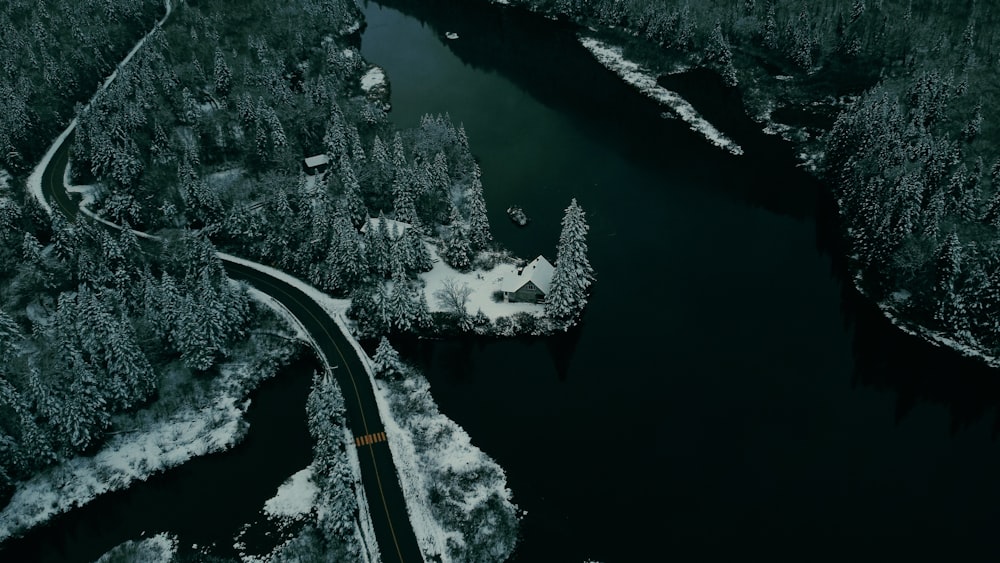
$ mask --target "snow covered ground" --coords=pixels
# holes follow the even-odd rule
[[[683,121],[687,122],[692,130],[702,135],[711,143],[735,155],[741,155],[745,152],[740,146],[726,136],[705,119],[681,96],[658,85],[655,77],[649,71],[638,64],[625,58],[620,47],[608,45],[599,40],[588,37],[580,37],[581,44],[591,52],[599,62],[614,72],[627,82],[649,97],[673,110]]]
[[[388,85],[385,74],[381,67],[373,66],[360,78],[360,84],[363,91],[369,92],[378,87],[386,88]]]
[[[11,501],[0,513],[0,542],[43,522],[55,515],[85,504],[102,493],[123,489],[133,482],[143,480],[154,474],[179,465],[195,457],[228,449],[240,441],[248,428],[242,417],[250,403],[244,397],[242,381],[259,379],[259,374],[250,373],[252,363],[242,361],[222,364],[217,386],[219,392],[212,404],[199,408],[183,408],[164,420],[151,420],[148,427],[112,436],[101,450],[93,456],[79,456],[47,469],[19,486]]]
[[[491,320],[521,312],[526,312],[540,316],[544,314],[544,306],[532,303],[518,303],[496,302],[493,297],[494,292],[501,291],[503,287],[507,287],[506,280],[515,280],[519,278],[516,265],[502,262],[489,271],[475,270],[465,273],[453,269],[440,258],[435,245],[427,244],[428,251],[432,257],[433,269],[429,272],[420,274],[420,278],[425,282],[425,293],[429,309],[433,312],[446,310],[435,296],[435,292],[443,288],[446,280],[454,280],[460,286],[466,283],[472,291],[467,306],[468,312],[473,315],[480,310]]]
[[[275,518],[292,518],[307,514],[315,505],[318,488],[312,481],[312,474],[313,470],[312,465],[295,473],[278,488],[276,495],[267,501],[264,506],[264,513]]]
[[[176,538],[165,533],[161,533],[142,540],[131,540],[123,543],[110,550],[99,558],[96,563],[109,563],[113,561],[128,561],[140,563],[171,563],[177,551],[178,543]]]
[[[424,554],[440,554],[448,563],[448,541],[472,541],[474,538],[461,538],[459,532],[448,529],[434,517],[428,493],[431,477],[427,473],[425,458],[436,459],[442,472],[448,468],[461,473],[478,470],[497,476],[504,476],[502,468],[472,444],[468,434],[459,426],[437,411],[437,406],[425,405],[418,419],[399,419],[408,415],[395,412],[390,405],[403,403],[407,400],[376,381],[371,360],[358,341],[353,338],[345,313],[350,304],[349,300],[335,299],[297,278],[273,268],[228,255],[222,255],[228,260],[243,264],[280,279],[301,290],[317,302],[342,329],[364,364],[375,393],[376,400],[403,489],[411,522]],[[499,497],[509,503],[511,493],[504,478],[481,481],[475,489],[468,492],[462,503],[464,509],[470,512],[487,500]],[[494,282],[487,276],[478,279],[475,272],[462,274],[446,266],[439,260],[435,265],[435,271],[428,273],[428,290],[441,280],[452,277],[477,285],[481,301],[484,294],[491,304],[489,296]],[[428,431],[444,437],[437,445],[439,449],[433,452],[418,452],[413,429]],[[415,374],[409,379],[416,388],[409,392],[418,397],[430,397],[428,384],[422,376]],[[528,307],[520,310],[538,311],[542,306],[519,303]],[[492,272],[495,276],[508,270],[495,268]]]

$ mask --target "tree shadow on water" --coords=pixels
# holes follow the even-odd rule
[[[545,342],[548,352],[552,359],[559,381],[564,382],[568,381],[569,369],[574,354],[578,345],[583,327],[581,323],[563,332],[558,332],[552,335],[545,337]]]

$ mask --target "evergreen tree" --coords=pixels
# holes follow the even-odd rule
[[[483,188],[480,179],[480,172],[477,164],[474,170],[471,187],[468,193],[469,219],[469,236],[472,247],[477,250],[486,250],[493,241],[483,194]]]
[[[595,278],[587,254],[586,235],[589,229],[583,210],[574,197],[565,212],[557,252],[557,257],[550,292],[546,298],[546,312],[553,319],[569,326],[575,323],[587,303],[588,291]]]
[[[377,376],[384,378],[394,377],[403,375],[402,368],[402,362],[397,351],[391,345],[387,337],[382,336],[373,357],[373,365]]]
[[[381,278],[387,278],[392,275],[391,262],[390,243],[387,222],[384,215],[380,214],[379,219],[374,227],[370,222],[365,232],[365,246],[368,264],[372,275]]]
[[[469,241],[469,233],[463,224],[456,208],[452,205],[451,222],[444,239],[441,256],[447,264],[459,271],[469,271],[474,254]]]
[[[232,73],[227,63],[224,55],[220,49],[216,48],[214,59],[214,84],[216,93],[221,96],[226,96],[230,90],[232,79]]]
[[[365,222],[369,215],[368,211],[361,196],[361,187],[354,173],[353,166],[349,158],[343,157],[340,162],[340,176],[344,191],[343,199],[344,199],[343,207],[347,210],[349,218],[356,228],[360,228]]]
[[[332,248],[330,254],[333,267],[336,273],[335,287],[342,291],[349,291],[360,283],[367,274],[369,267],[364,244],[345,213],[338,212],[334,221],[334,229],[336,233],[336,246]]]

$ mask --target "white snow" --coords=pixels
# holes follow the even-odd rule
[[[69,134],[74,130],[78,120],[74,118],[52,144],[42,159],[36,166],[27,180],[27,186],[30,193],[35,197],[46,212],[51,216],[52,210],[44,196],[41,184],[42,173],[51,161],[55,153]],[[172,13],[172,4],[170,0],[165,0],[165,14],[162,19],[157,22],[152,30],[140,39],[121,62],[116,66],[119,68],[128,63],[145,42],[150,33],[161,27]],[[111,84],[118,74],[118,69],[109,75],[91,98],[91,101]]]
[[[312,168],[328,164],[330,161],[330,157],[326,154],[320,154],[311,156],[304,159],[305,166]]]
[[[245,288],[249,297],[270,308],[276,312],[294,330],[295,338],[310,345],[315,349],[316,347],[309,334],[298,318],[293,315],[280,301],[250,285],[246,285]]]
[[[614,72],[627,82],[652,99],[671,108],[681,119],[688,123],[692,130],[702,135],[711,143],[736,155],[743,155],[743,149],[699,115],[692,105],[679,95],[658,85],[655,78],[649,71],[638,64],[625,58],[620,47],[608,45],[596,39],[582,36],[578,39],[603,65]]]
[[[308,284],[276,269],[221,253],[220,257],[252,268],[282,280],[302,291],[323,307],[341,329],[362,361],[375,392],[376,402],[386,431],[387,439],[402,485],[411,523],[424,554],[439,553],[447,560],[447,544],[449,538],[456,539],[452,533],[445,531],[432,515],[427,494],[427,477],[422,469],[412,436],[394,417],[389,405],[388,391],[377,384],[370,359],[357,340],[353,337],[344,314],[349,305],[349,300],[332,298]],[[422,426],[433,425],[450,435],[446,447],[433,455],[442,463],[457,468],[477,467],[495,463],[472,445],[466,431],[441,414],[411,423],[407,426]],[[496,492],[508,498],[510,494],[503,483],[493,483],[488,486],[480,487],[466,495],[462,504],[467,507],[475,506],[477,500]],[[368,544],[375,544],[370,528],[362,525],[363,537]],[[541,306],[530,304],[509,304],[516,309],[540,310]],[[448,268],[442,271],[458,273]],[[350,444],[351,436],[344,436]],[[475,279],[475,273],[466,275]],[[425,387],[427,381],[420,377]],[[368,503],[358,503],[364,507]],[[355,471],[360,474],[359,466]]]
[[[184,408],[172,414],[169,419],[153,422],[151,426],[132,433],[122,433],[111,436],[104,447],[95,455],[75,457],[40,473],[21,485],[9,503],[0,514],[0,541],[43,522],[55,515],[86,503],[102,493],[122,489],[137,480],[143,480],[156,473],[181,464],[195,457],[227,449],[238,443],[247,429],[242,417],[250,403],[237,397],[238,385],[226,383],[249,378],[247,363],[233,363],[221,365],[219,397],[212,404],[201,408]]]
[[[433,270],[419,275],[425,283],[424,290],[429,310],[433,312],[445,310],[433,293],[444,287],[445,281],[451,279],[461,285],[466,284],[472,289],[467,306],[468,313],[473,314],[480,310],[491,320],[504,316],[509,316],[519,312],[526,312],[538,315],[544,315],[544,305],[529,303],[514,303],[498,302],[493,299],[494,292],[501,291],[518,280],[516,265],[502,262],[489,271],[476,270],[465,273],[453,269],[440,258],[434,245],[428,244],[428,250],[431,254],[433,262]]]
[[[352,22],[348,24],[343,28],[339,32],[341,36],[345,36],[350,35],[360,30],[362,24],[361,19],[357,19]]]
[[[314,507],[319,488],[312,482],[312,465],[295,473],[279,487],[275,496],[265,502],[264,512],[272,517],[281,518],[291,518],[306,514]]]
[[[119,561],[126,557],[133,561],[145,563],[169,563],[174,560],[178,546],[178,539],[165,532],[140,540],[130,540],[123,543],[101,556],[95,563],[103,563],[113,561]]]
[[[373,66],[361,77],[360,81],[362,90],[368,92],[378,86],[386,87],[387,83],[384,72],[381,67]]]

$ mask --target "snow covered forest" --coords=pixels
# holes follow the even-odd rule
[[[993,357],[1000,355],[1000,243],[1000,163],[998,117],[999,16],[993,3],[934,0],[851,0],[805,3],[792,0],[504,0],[504,4],[523,6],[590,26],[595,34],[625,46],[626,55],[664,74],[691,67],[713,68],[725,84],[738,90],[749,115],[796,143],[805,160],[831,187],[840,208],[850,264],[858,288],[903,323],[968,352]]]
[[[168,24],[153,26],[165,11],[160,1],[114,0],[79,7],[59,0],[39,3],[9,2],[0,8],[3,79],[0,83],[0,371],[0,507],[26,481],[48,467],[96,452],[146,408],[164,412],[199,403],[228,360],[266,361],[269,375],[287,355],[265,351],[277,317],[251,300],[244,288],[228,279],[216,252],[221,250],[281,269],[336,297],[351,299],[348,315],[360,338],[402,333],[544,334],[579,323],[595,275],[587,259],[585,214],[575,200],[567,208],[551,305],[531,304],[488,315],[427,300],[441,290],[426,280],[440,260],[452,274],[471,276],[503,264],[524,264],[495,244],[487,217],[481,174],[462,126],[445,115],[426,115],[416,129],[397,131],[387,120],[389,86],[381,70],[364,61],[357,46],[360,14],[354,2],[337,0],[174,2]],[[484,497],[490,506],[467,515],[451,509],[469,489],[481,494],[504,482],[502,470],[486,458],[457,469],[421,453],[435,512],[451,542],[438,548],[456,558],[503,559],[513,548],[517,528],[508,498]],[[323,513],[316,522],[322,548],[346,557],[357,555],[352,515],[358,510],[343,445],[329,441],[343,426],[340,395],[318,379],[308,405]],[[81,215],[75,221],[47,213],[26,187],[26,176],[61,129],[76,118],[67,176],[91,210],[114,222],[161,237],[159,243],[140,242],[133,230],[111,231]],[[426,389],[415,389],[412,376],[394,383],[415,394],[405,408],[439,417]],[[465,435],[456,426],[426,437],[415,427],[422,451]],[[116,64],[149,29],[149,37],[127,64]],[[323,155],[319,168],[304,171],[304,158]],[[497,529],[482,536],[476,528],[488,520]],[[103,90],[100,83],[114,70],[118,77]],[[314,549],[317,542],[305,539],[301,549]]]

